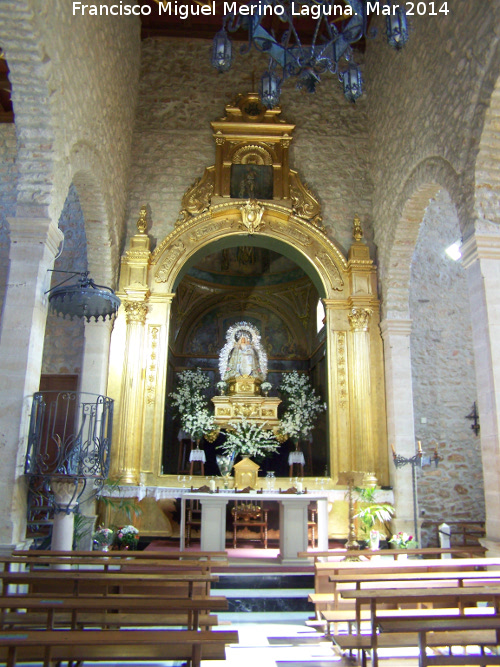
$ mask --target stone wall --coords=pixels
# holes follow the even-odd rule
[[[11,73],[13,102],[20,145],[20,179],[18,209],[19,215],[48,215],[58,221],[71,182],[82,173],[86,178],[80,180],[79,194],[86,220],[98,220],[102,228],[96,239],[88,239],[109,260],[110,244],[114,245],[119,254],[125,205],[139,63],[139,20],[125,17],[72,16],[72,4],[62,0],[24,0],[13,2],[7,0],[0,9],[0,43],[5,50]],[[99,203],[98,218],[94,217]]]
[[[427,208],[420,230],[411,268],[410,313],[413,320],[411,342],[415,428],[415,438],[422,441],[422,449],[431,456],[436,446],[441,460],[438,467],[426,467],[417,471],[419,508],[423,521],[450,521],[457,520],[484,521],[485,511],[480,440],[471,429],[471,422],[464,417],[471,412],[476,395],[472,335],[466,273],[461,263],[452,260],[445,254],[444,250],[461,236],[456,212],[447,193],[442,190]],[[423,543],[430,538],[429,532],[424,532]]]
[[[76,318],[72,320],[64,318],[50,311],[47,317],[42,365],[42,374],[81,374],[84,343],[84,321]],[[61,254],[54,263],[54,269],[61,271],[87,271],[87,245],[83,215],[76,188],[72,185],[69,190],[68,195],[59,222],[59,227],[64,234],[64,244]],[[51,282],[51,287],[58,285],[69,276],[54,272]],[[67,284],[75,284],[78,278],[72,278]]]
[[[3,123],[0,127],[0,321],[8,276],[9,256],[9,225],[7,219],[15,214],[15,205],[17,193],[17,150],[15,128],[13,124]]]
[[[202,175],[205,167],[215,163],[215,144],[209,122],[223,117],[226,104],[233,101],[237,93],[247,93],[252,89],[251,74],[255,70],[256,80],[268,64],[262,54],[237,55],[232,70],[220,76],[210,65],[211,42],[176,39],[149,39],[143,41],[138,106],[134,136],[127,219],[129,236],[135,233],[135,226],[141,204],[150,204],[152,221],[151,235],[158,243],[172,230],[179,213],[183,194],[196,178]],[[324,223],[330,236],[347,251],[352,241],[352,222],[356,213],[361,217],[368,241],[373,251],[370,210],[371,185],[368,177],[368,126],[365,103],[352,106],[345,100],[337,78],[325,75],[317,93],[312,95],[295,89],[293,80],[285,82],[281,98],[282,118],[297,125],[291,148],[291,167],[296,169],[322,203]]]
[[[436,183],[446,187],[456,207],[462,231],[469,233],[473,222],[474,184],[474,159],[477,151],[486,109],[490,102],[491,84],[499,74],[498,37],[496,32],[498,5],[465,0],[459,3],[448,3],[449,15],[411,17],[410,42],[397,54],[386,43],[381,34],[384,29],[381,16],[373,22],[380,32],[380,39],[368,43],[366,73],[370,133],[371,177],[373,181],[373,216],[382,277],[383,309],[386,316],[397,316],[396,312],[407,313],[406,292],[396,293],[396,302],[387,303],[392,247],[399,240],[397,229],[404,206],[413,193],[430,183]],[[392,262],[393,269],[400,261],[409,264],[409,257],[397,257]],[[412,222],[418,225],[421,218]]]

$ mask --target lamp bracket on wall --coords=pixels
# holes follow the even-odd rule
[[[112,289],[104,286],[98,285],[90,278],[88,270],[81,272],[57,270],[48,270],[52,272],[69,274],[67,278],[54,287],[45,292],[49,297],[49,308],[58,315],[72,319],[75,317],[88,319],[89,323],[93,317],[97,322],[101,317],[104,322],[108,316],[111,320],[116,314],[121,302]],[[79,275],[78,283],[70,285],[66,285],[70,280]]]
[[[474,421],[471,425],[471,429],[475,432],[476,437],[477,436],[480,430],[479,418],[479,414],[477,410],[477,406],[475,401],[473,404],[472,411],[464,418],[469,419]]]

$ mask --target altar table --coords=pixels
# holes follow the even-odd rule
[[[298,553],[307,551],[308,543],[308,506],[310,502],[317,501],[318,550],[328,549],[328,495],[319,493],[282,494],[278,492],[248,493],[237,493],[220,489],[218,493],[187,492],[181,496],[180,551],[185,549],[185,529],[186,499],[200,499],[202,513],[201,520],[201,551],[225,551],[226,533],[226,507],[229,500],[264,502],[277,502],[279,506],[279,529],[280,537],[278,558],[282,564],[295,564],[305,560],[298,557]]]

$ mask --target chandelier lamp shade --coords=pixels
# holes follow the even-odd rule
[[[101,319],[105,321],[108,317],[112,319],[116,314],[121,303],[119,299],[111,288],[98,285],[89,277],[89,272],[71,272],[54,270],[53,272],[71,274],[67,279],[47,292],[50,310],[58,315],[71,319],[76,318],[80,319],[84,318],[88,321]],[[66,282],[75,276],[79,276],[78,283],[66,285]]]
[[[362,93],[362,78],[359,66],[354,63],[352,45],[367,38],[368,10],[366,0],[302,0],[249,0],[224,16],[222,28],[214,37],[211,63],[219,73],[228,72],[234,60],[233,45],[229,35],[241,29],[248,32],[247,43],[239,49],[241,54],[248,53],[252,47],[269,56],[271,64],[262,76],[259,90],[263,104],[268,108],[278,105],[282,82],[294,76],[298,87],[313,93],[324,74],[330,73],[338,77],[343,86],[345,98],[353,103]],[[386,18],[386,34],[388,43],[397,50],[401,49],[408,40],[408,28],[406,12],[403,4],[394,6],[388,1],[375,4],[380,5]],[[307,22],[312,22],[313,30],[307,29],[309,37],[299,35]]]

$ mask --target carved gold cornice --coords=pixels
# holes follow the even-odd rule
[[[352,331],[368,331],[369,327],[369,321],[371,316],[373,312],[371,308],[352,308],[351,312],[348,314],[348,318]]]

